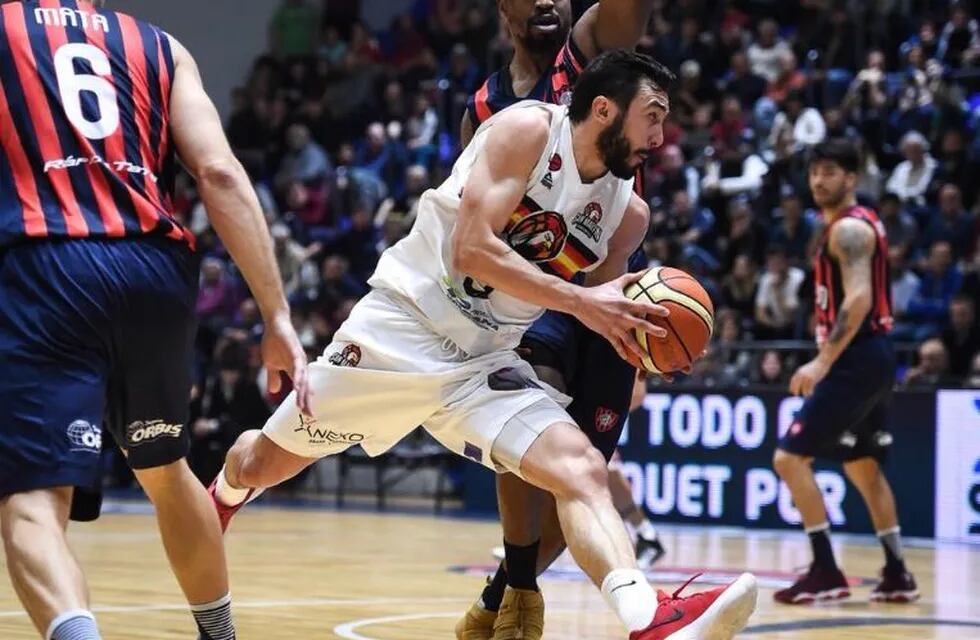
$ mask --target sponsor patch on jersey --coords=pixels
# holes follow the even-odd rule
[[[294,433],[299,432],[305,432],[311,445],[344,444],[352,445],[362,443],[366,437],[363,434],[355,432],[344,432],[326,427],[322,427],[318,421],[301,414],[300,417],[300,424],[294,429]]]
[[[590,202],[573,220],[573,225],[584,234],[597,243],[604,232],[601,226],[601,222],[603,214],[601,206],[598,202]]]
[[[67,427],[66,434],[71,445],[70,450],[97,453],[101,452],[102,441],[101,428],[85,420],[75,420]]]
[[[360,347],[355,344],[348,344],[340,351],[334,353],[328,358],[328,362],[336,366],[351,367],[357,367],[361,360],[362,355]]]
[[[568,234],[568,230],[564,219],[559,213],[552,211],[539,211],[523,218],[511,226],[506,232],[507,242],[517,253],[530,262],[546,262],[555,258],[563,251]]]
[[[128,446],[137,446],[165,437],[179,438],[183,429],[183,425],[179,424],[168,424],[161,420],[152,420],[148,421],[135,421],[128,426],[126,432],[126,438]]]
[[[606,407],[600,406],[596,409],[595,418],[595,426],[597,431],[601,433],[605,433],[613,429],[617,423],[620,415],[616,412]]]

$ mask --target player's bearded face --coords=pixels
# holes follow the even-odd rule
[[[539,0],[501,0],[500,4],[508,23],[512,35],[528,52],[545,55],[555,55],[565,43],[571,28],[571,9],[569,0],[556,0],[552,2],[546,2]]]
[[[809,181],[814,200],[818,207],[825,208],[835,208],[842,204],[847,197],[851,187],[849,183],[848,174],[835,164],[824,162],[816,162],[811,168],[809,174]]]
[[[638,156],[624,132],[625,111],[621,109],[612,122],[598,136],[598,148],[604,164],[615,177],[626,180],[633,177],[635,172],[643,162],[643,156]]]

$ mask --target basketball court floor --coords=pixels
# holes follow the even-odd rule
[[[477,594],[491,563],[490,548],[499,542],[499,529],[492,522],[425,516],[324,510],[282,509],[254,505],[238,515],[227,538],[239,639],[451,640],[453,624]],[[759,610],[740,638],[766,640],[980,640],[980,548],[954,545],[918,546],[907,551],[910,566],[918,577],[924,598],[915,605],[873,605],[866,601],[882,558],[874,539],[836,537],[837,553],[855,586],[851,601],[809,608],[776,606],[771,599],[772,590],[790,583],[793,571],[809,562],[805,536],[684,527],[664,530],[668,555],[651,574],[655,586],[672,590],[694,572],[706,572],[694,588],[701,588],[746,570],[758,574],[762,587]],[[71,540],[88,573],[93,601],[105,639],[195,639],[193,624],[167,566],[148,505],[137,503],[118,506],[94,524],[73,526]],[[563,564],[541,581],[548,605],[546,640],[625,638],[613,616],[607,612],[598,593],[572,565]],[[0,640],[36,638],[4,575],[0,585]]]

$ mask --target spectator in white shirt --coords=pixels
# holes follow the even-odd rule
[[[774,20],[768,19],[762,21],[758,28],[758,40],[749,47],[747,53],[751,68],[753,73],[764,78],[768,82],[773,82],[780,74],[780,60],[784,53],[792,53],[788,44],[783,40],[778,38],[778,23]]]
[[[913,130],[905,134],[901,140],[900,149],[905,159],[896,166],[886,185],[886,191],[896,194],[905,202],[921,206],[925,204],[925,194],[934,175],[937,167],[937,162],[929,153],[929,144],[925,137],[917,131]]]
[[[777,244],[772,244],[767,252],[767,261],[766,270],[761,277],[755,303],[757,333],[756,337],[762,339],[787,339],[793,336],[799,305],[799,290],[806,275],[800,268],[790,266],[785,248]]]
[[[823,118],[817,109],[810,107],[805,107],[805,101],[801,91],[791,91],[783,104],[783,110],[776,115],[768,141],[771,147],[775,147],[781,135],[788,135],[790,147],[794,153],[823,141],[826,136],[826,126]]]

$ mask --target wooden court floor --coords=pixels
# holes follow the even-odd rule
[[[451,639],[456,618],[479,592],[482,566],[491,564],[489,548],[500,538],[495,524],[447,518],[253,507],[238,516],[227,539],[240,639],[285,639],[416,640]],[[864,581],[850,602],[810,608],[777,607],[771,600],[773,586],[785,584],[793,570],[809,561],[804,536],[681,528],[664,531],[668,554],[653,575],[655,585],[672,589],[694,570],[706,570],[708,581],[750,569],[762,578],[761,605],[750,626],[739,638],[774,640],[980,639],[980,547],[909,548],[907,555],[925,596],[919,604],[902,606],[869,604],[867,598],[882,555],[872,540],[836,541],[838,554],[852,579]],[[192,623],[167,567],[151,514],[106,514],[98,523],[73,527],[72,542],[88,573],[93,599],[105,639],[195,639]],[[570,566],[562,563],[554,574],[541,583],[549,606],[545,638],[551,640],[625,638],[612,615],[607,612],[598,593]],[[5,569],[0,586],[0,640],[36,638],[8,583]]]

